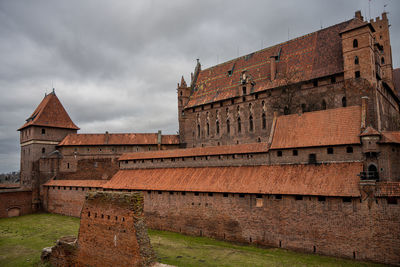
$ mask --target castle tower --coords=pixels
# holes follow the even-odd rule
[[[392,73],[393,69],[392,62],[392,54],[390,42],[389,28],[389,24],[386,12],[382,13],[382,18],[377,17],[375,20],[371,19],[370,22],[375,30],[374,37],[374,41],[379,44],[378,49],[379,57],[378,59],[381,70],[382,80],[388,84],[393,90]]]
[[[183,128],[185,124],[186,117],[184,112],[184,108],[187,104],[189,100],[190,94],[191,89],[187,85],[185,81],[183,76],[182,76],[180,84],[178,83],[177,93],[178,95],[178,111],[179,129],[180,143],[183,144],[185,139],[184,132],[185,132]]]
[[[357,11],[353,20],[349,23],[347,27],[340,32],[342,40],[342,48],[344,64],[344,79],[361,78],[368,80],[372,86],[376,87],[377,85],[375,63],[373,33],[375,32],[374,28],[371,24],[364,21],[360,11]]]
[[[32,114],[26,121],[24,125],[18,129],[20,133],[21,159],[20,168],[20,180],[21,186],[32,189],[33,193],[33,203],[39,202],[39,197],[40,177],[39,160],[54,151],[57,144],[66,136],[71,133],[76,133],[79,128],[73,123],[68,114],[57,97],[53,88],[53,92],[45,96],[44,98]]]

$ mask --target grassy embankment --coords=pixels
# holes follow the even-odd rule
[[[149,230],[151,241],[160,262],[180,266],[305,266],[381,266],[371,264],[316,255],[298,253],[276,248],[268,249],[234,244],[202,237],[193,237],[169,232]],[[79,226],[79,219],[71,217],[49,214],[35,214],[12,218],[0,219],[0,266],[40,266],[40,254],[43,247],[53,246],[58,237],[69,235],[77,235]]]

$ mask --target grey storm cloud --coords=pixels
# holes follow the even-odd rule
[[[160,129],[165,133],[175,134],[178,130],[176,88],[182,74],[190,83],[190,73],[194,70],[196,59],[200,58],[203,68],[291,39],[352,18],[356,10],[361,10],[365,17],[375,17],[381,14],[386,3],[389,14],[394,67],[398,67],[400,60],[400,2],[392,0],[367,0],[351,1],[343,0],[267,1],[263,0],[239,1],[206,0],[200,1],[174,0],[110,1],[99,0],[69,1],[50,0],[24,1],[0,0],[0,173],[19,169],[19,140],[18,129],[41,101],[45,93],[56,87],[56,93],[74,122],[81,128],[80,132],[155,132]]]

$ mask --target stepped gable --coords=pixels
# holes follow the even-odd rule
[[[360,144],[361,108],[360,106],[352,106],[350,107],[338,108],[300,114],[287,115],[278,117],[276,124],[272,143],[270,149],[281,149],[305,147],[328,146],[337,145]]]
[[[250,83],[253,83],[252,93],[299,81],[303,81],[343,72],[343,66],[342,45],[340,33],[349,24],[350,20],[297,38],[232,60],[201,71],[200,72],[193,91],[186,108],[231,98],[239,95],[239,88],[241,85],[242,72],[245,71]],[[271,57],[276,61],[276,79],[271,82],[271,69],[270,65]]]
[[[399,96],[400,96],[400,68],[397,68],[393,70],[392,74],[393,76],[393,80],[396,94]]]
[[[205,192],[263,194],[317,195],[328,196],[343,196],[356,197],[360,196],[358,175],[363,169],[362,163],[356,162],[354,163],[342,163],[311,165],[310,164],[304,165],[300,164],[296,165],[266,165],[256,166],[222,167],[178,168],[135,169],[123,170],[118,171],[102,188],[106,189],[148,190],[171,191],[182,191]]]
[[[233,145],[219,146],[201,147],[181,149],[152,151],[129,153],[123,154],[119,159],[120,161],[125,160],[145,159],[160,158],[173,158],[182,157],[205,156],[218,155],[235,154],[258,153],[263,153],[268,151],[267,144],[265,143],[256,143],[252,144],[247,144]]]
[[[29,126],[40,126],[62,128],[80,130],[73,122],[66,111],[56,95],[54,91],[51,93],[46,95],[44,98],[32,114],[26,121],[24,125],[18,129],[19,131]]]
[[[70,134],[65,137],[59,144],[59,146],[72,146],[95,145],[134,145],[153,144],[157,144],[158,134],[156,133],[136,133],[116,134],[112,134],[106,133],[104,134]],[[163,135],[161,139],[161,144],[179,144],[179,139],[177,135]]]

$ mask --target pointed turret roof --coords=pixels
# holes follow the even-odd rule
[[[29,118],[27,119],[25,124],[17,130],[19,131],[29,126],[41,126],[61,128],[72,129],[78,130],[79,129],[74,123],[71,119],[61,103],[53,90],[53,93],[47,94]]]
[[[183,75],[182,76],[180,86],[181,87],[187,87],[187,85]]]

